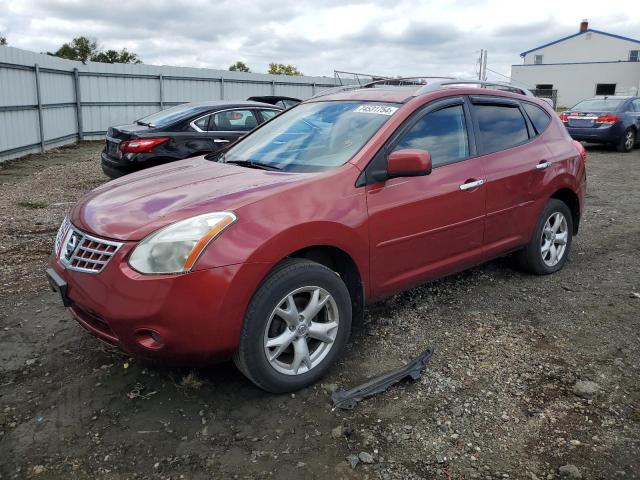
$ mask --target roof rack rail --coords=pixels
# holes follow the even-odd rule
[[[345,91],[367,88],[374,88],[379,85],[402,86],[416,86],[427,85],[426,80],[432,80],[436,79],[447,80],[454,80],[456,77],[440,76],[415,76],[411,77],[395,77],[383,78],[363,84],[342,85],[328,88],[317,93],[310,98],[315,98]]]
[[[478,80],[453,79],[449,80],[445,80],[428,84],[416,91],[415,96],[438,90],[442,88],[446,88],[458,85],[476,85],[480,88],[485,88],[498,87],[497,90],[503,90],[524,95],[534,97],[533,93],[527,89],[515,86],[511,84],[503,82],[497,82]]]

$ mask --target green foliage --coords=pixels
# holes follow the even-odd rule
[[[250,68],[243,62],[241,61],[237,61],[237,62],[231,65],[228,70],[230,71],[245,72],[250,72]]]
[[[101,51],[96,40],[92,40],[83,36],[74,38],[70,43],[65,43],[54,53],[49,52],[50,55],[71,60],[81,61],[83,63],[90,61],[106,63],[130,63],[137,64],[142,63],[139,59],[137,54],[130,52],[125,48],[119,51],[113,50]]]
[[[8,45],[6,38],[7,37],[1,36],[0,37],[0,46],[4,46]]]
[[[268,72],[269,74],[282,75],[297,76],[301,76],[304,74],[298,70],[295,66],[288,64],[270,63]]]
[[[100,52],[95,55],[91,58],[92,61],[106,63],[117,63],[138,64],[142,63],[138,57],[136,53],[130,52],[125,48],[119,51],[113,50],[108,50],[104,52]]]

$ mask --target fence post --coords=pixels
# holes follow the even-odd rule
[[[74,68],[73,72],[74,74],[74,83],[76,106],[76,114],[78,135],[79,141],[83,141],[84,134],[83,131],[82,106],[81,104],[80,81],[79,72],[77,68]]]
[[[221,77],[220,80],[220,100],[223,100],[224,98],[224,77]]]
[[[158,79],[159,77],[159,89],[160,109],[163,110],[164,108],[164,103],[163,84],[163,75],[164,74],[160,73]]]
[[[274,96],[275,96],[275,81],[272,80],[271,83],[271,95]]]
[[[44,133],[43,123],[42,108],[41,95],[40,82],[40,74],[39,65],[35,63],[35,82],[36,88],[37,106],[39,126],[39,130],[40,144],[41,152],[45,152]]]

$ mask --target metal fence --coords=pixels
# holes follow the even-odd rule
[[[88,63],[70,61],[9,47],[0,47],[0,161],[74,142],[78,140],[102,138],[109,126],[126,123],[172,105],[193,101],[216,100],[242,100],[255,95],[281,95],[306,99],[323,89],[335,86],[334,77],[293,77],[182,67]]]
[[[557,106],[557,98],[558,94],[556,89],[531,89],[532,94],[537,97],[542,98],[547,98],[551,100],[554,110]]]

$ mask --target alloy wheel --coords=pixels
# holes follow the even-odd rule
[[[565,255],[569,233],[567,221],[563,213],[559,212],[555,212],[550,215],[546,221],[541,235],[540,250],[543,261],[547,266],[552,267],[558,264]]]
[[[624,143],[625,147],[626,150],[630,150],[633,148],[635,141],[635,135],[633,131],[634,130],[629,130],[625,135],[625,139]]]
[[[280,373],[287,375],[299,375],[309,371],[321,363],[333,347],[339,327],[339,313],[337,305],[332,296],[323,288],[316,286],[305,286],[297,289],[289,293],[281,299],[271,314],[264,333],[264,352],[271,367]]]

